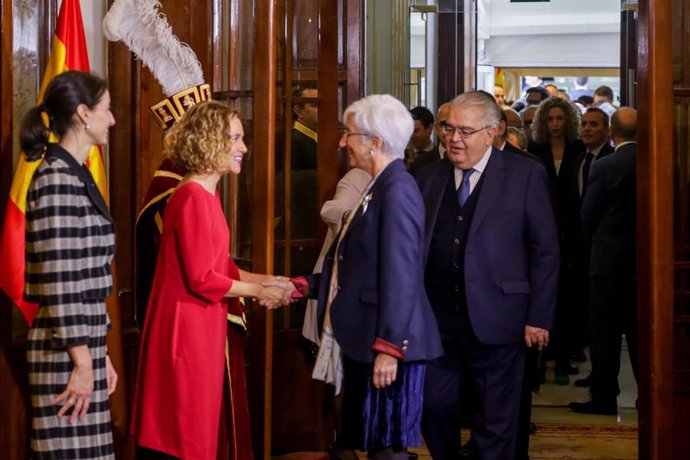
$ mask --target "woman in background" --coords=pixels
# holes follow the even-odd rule
[[[529,143],[527,150],[540,158],[545,166],[548,174],[555,188],[560,168],[564,157],[571,155],[583,148],[582,142],[579,138],[580,121],[576,107],[567,100],[552,96],[540,103],[537,109],[532,126],[532,134],[534,141]]]
[[[320,273],[327,253],[339,232],[345,215],[356,205],[363,191],[371,180],[371,176],[365,171],[354,166],[352,158],[347,159],[351,168],[338,182],[333,199],[325,202],[320,211],[321,219],[329,227],[320,253],[314,268],[314,273]],[[310,299],[307,304],[302,333],[304,337],[318,346],[320,342],[317,320],[317,303],[315,299]]]
[[[34,175],[27,195],[26,216],[26,269],[25,300],[39,304],[38,313],[28,333],[27,357],[32,408],[31,458],[72,459],[95,459],[114,458],[108,396],[116,390],[117,376],[106,350],[106,334],[110,326],[105,303],[112,290],[111,262],[115,251],[115,228],[106,204],[85,164],[91,147],[108,143],[108,133],[115,121],[110,109],[110,97],[105,80],[79,71],[69,71],[56,76],[47,87],[43,103],[29,111],[25,116],[20,134],[21,145],[28,161],[41,161]],[[57,143],[49,142],[49,131],[43,123],[44,115],[49,120],[49,128],[59,139]]]
[[[532,127],[535,142],[529,144],[528,150],[539,157],[545,166],[556,192],[556,213],[561,243],[561,264],[555,326],[549,346],[543,356],[555,360],[555,384],[566,385],[570,383],[570,375],[577,374],[579,369],[571,365],[570,358],[575,349],[575,337],[583,332],[572,330],[579,325],[577,320],[578,316],[588,316],[586,305],[578,302],[577,290],[587,289],[587,286],[577,286],[570,265],[569,247],[566,243],[565,234],[574,232],[580,233],[579,229],[568,229],[564,224],[564,216],[574,214],[579,216],[579,202],[573,210],[573,203],[566,199],[568,184],[573,176],[577,177],[577,169],[579,165],[575,160],[579,155],[584,155],[585,147],[580,138],[580,118],[578,109],[572,102],[556,97],[551,97],[541,103],[537,109]],[[543,362],[541,372],[545,372],[546,366]]]
[[[187,173],[176,188],[167,204],[157,264],[142,337],[131,431],[141,448],[140,458],[175,458],[204,460],[216,458],[219,445],[230,449],[235,460],[252,460],[252,453],[244,382],[231,382],[231,392],[244,392],[232,407],[229,420],[221,419],[224,390],[226,351],[232,368],[244,368],[241,342],[229,340],[227,322],[228,313],[241,316],[243,311],[238,297],[256,298],[264,306],[271,308],[288,301],[283,290],[258,284],[275,278],[239,270],[230,256],[230,234],[217,189],[218,182],[226,173],[239,174],[247,149],[243,140],[244,133],[238,114],[222,102],[208,101],[193,106],[166,134],[163,153]],[[242,435],[224,440],[226,430]]]

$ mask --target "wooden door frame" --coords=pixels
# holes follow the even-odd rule
[[[261,120],[261,123],[254,123],[254,144],[253,195],[254,211],[252,215],[252,255],[254,271],[260,273],[272,273],[274,262],[274,231],[275,163],[274,159],[276,119],[276,49],[277,45],[276,0],[256,0],[255,5],[253,91],[253,120]],[[252,329],[253,338],[251,342],[253,361],[252,365],[264,370],[263,378],[254,392],[263,395],[262,412],[253,414],[254,442],[254,452],[257,459],[271,459],[271,427],[273,347],[273,311],[261,308],[257,308],[253,315],[256,327]],[[260,427],[258,433],[255,427]]]
[[[637,105],[643,109],[638,112],[638,130],[639,134],[637,175],[638,283],[639,380],[638,385],[639,407],[639,459],[673,459],[673,438],[683,434],[673,432],[673,352],[674,256],[673,224],[674,220],[673,193],[673,148],[672,39],[672,13],[671,2],[666,0],[639,0]]]

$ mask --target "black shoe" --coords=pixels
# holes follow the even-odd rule
[[[418,455],[416,453],[410,452],[408,449],[407,453],[410,460],[416,460],[418,459]]]
[[[573,412],[586,414],[607,415],[617,415],[618,409],[616,399],[611,400],[600,401],[594,400],[590,400],[586,402],[571,402],[568,406]]]
[[[582,350],[579,351],[575,352],[574,352],[571,357],[571,361],[576,362],[584,362],[588,361],[586,356]]]
[[[591,374],[586,377],[581,379],[579,379],[574,382],[574,386],[579,387],[590,387],[592,383]]]
[[[530,423],[529,429],[529,433],[530,435],[534,434],[537,430],[538,428],[536,424],[534,423]]]

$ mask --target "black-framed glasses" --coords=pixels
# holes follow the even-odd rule
[[[441,131],[444,135],[453,136],[456,132],[460,137],[462,139],[467,139],[476,133],[485,129],[491,128],[491,126],[487,126],[476,129],[455,127],[445,122],[441,124]]]

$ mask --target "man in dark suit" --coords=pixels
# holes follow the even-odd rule
[[[557,384],[569,384],[569,374],[576,374],[579,370],[571,365],[570,357],[575,354],[582,355],[582,351],[589,341],[589,248],[582,234],[580,219],[580,213],[582,198],[587,188],[589,173],[593,162],[612,153],[614,148],[610,145],[609,117],[605,112],[597,108],[589,108],[582,118],[580,132],[583,148],[566,151],[562,162],[557,181],[559,221],[562,240],[561,255],[562,260],[559,309],[552,341],[553,353],[556,363],[555,371]],[[575,382],[577,386],[587,385],[587,379]]]
[[[466,384],[473,399],[472,437],[478,458],[507,460],[515,458],[515,440],[524,371],[526,346],[540,349],[547,344],[554,313],[559,259],[557,231],[550,201],[546,171],[537,162],[511,154],[503,154],[492,146],[500,118],[500,108],[478,91],[460,95],[452,102],[444,129],[448,145],[447,159],[430,165],[418,174],[418,183],[426,206],[425,235],[426,258],[425,287],[438,322],[445,354],[428,365],[424,391],[423,434],[434,460],[456,459],[460,445],[458,408],[461,385]]]
[[[409,110],[414,120],[414,130],[410,138],[410,147],[412,151],[412,155],[409,159],[409,165],[408,170],[413,176],[422,167],[440,158],[438,146],[433,143],[432,138],[432,134],[434,131],[434,117],[431,111],[425,107],[419,106]]]
[[[581,212],[583,232],[587,241],[591,243],[590,277],[591,329],[591,353],[592,367],[590,392],[591,398],[588,402],[573,402],[568,406],[575,412],[594,414],[615,415],[617,411],[617,397],[620,392],[617,379],[619,374],[622,333],[626,335],[627,342],[634,373],[637,369],[636,270],[636,166],[637,147],[636,138],[636,111],[631,108],[622,108],[612,116],[612,132],[616,148],[615,153],[599,160],[594,164]]]

